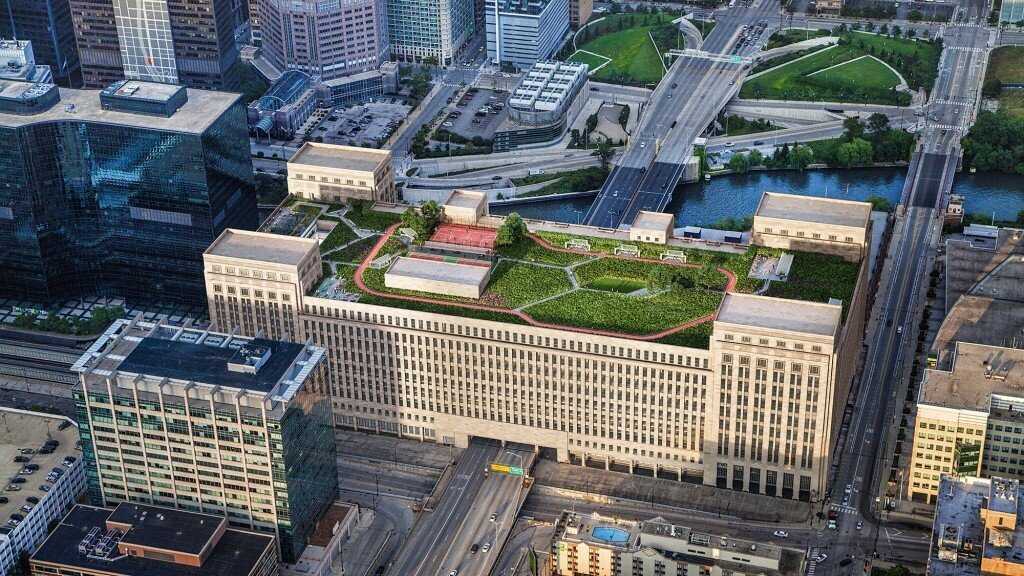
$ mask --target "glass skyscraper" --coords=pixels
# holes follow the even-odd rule
[[[450,65],[464,46],[475,33],[474,0],[387,0],[387,25],[391,54],[398,60],[419,62],[431,59],[444,66]]]
[[[51,85],[4,81],[0,85],[0,233],[0,265],[4,271],[0,284],[0,294],[45,303],[88,295],[121,296],[132,302],[204,302],[201,253],[226,227],[256,228],[257,214],[244,105],[237,94],[191,90],[176,86],[125,80],[102,92],[59,89]]]

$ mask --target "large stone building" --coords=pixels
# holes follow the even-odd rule
[[[868,203],[843,200],[767,192],[762,197],[754,216],[752,229],[753,241],[757,245],[838,255],[850,261],[861,261],[867,253],[869,236],[871,207]]]
[[[447,270],[418,291],[425,299],[453,284],[469,288],[501,256],[492,249],[499,218],[479,214],[474,225],[448,224],[403,256],[367,257],[365,276],[380,277],[380,285],[368,294],[340,273],[324,277],[316,240],[228,231],[206,252],[206,278],[211,318],[220,329],[314,342],[328,350],[332,372],[331,392],[336,421],[341,426],[465,446],[473,435],[529,443],[552,450],[560,461],[595,462],[632,471],[640,467],[662,476],[700,475],[706,484],[794,499],[815,500],[825,493],[828,470],[862,335],[868,281],[866,261],[849,263],[840,258],[812,255],[849,270],[841,301],[800,293],[800,274],[811,274],[806,266],[771,284],[804,301],[734,292],[726,294],[716,313],[702,320],[710,327],[709,347],[682,345],[616,331],[586,329],[575,325],[525,321],[529,317],[474,308],[464,313],[452,305],[434,304],[391,298],[381,292],[414,261],[411,271],[420,273],[434,262],[443,262]],[[559,233],[605,235],[600,238],[575,236],[572,245],[582,250],[610,237],[628,244],[628,233],[559,225]],[[642,244],[668,258],[685,258],[685,240],[669,237],[666,245]],[[707,248],[748,261],[758,249],[707,244]],[[754,268],[771,267],[774,251],[765,249]],[[402,246],[394,237],[386,245]],[[535,221],[534,230],[549,229]]]
[[[337,145],[306,142],[293,156],[287,164],[289,191],[302,198],[328,203],[358,200],[393,203],[398,200],[390,151]]]
[[[699,532],[687,527],[670,524],[660,519],[639,522],[594,515],[586,515],[565,511],[556,522],[550,550],[553,576],[720,576],[795,576],[803,573],[803,552],[773,545]]]
[[[325,351],[315,346],[255,338],[251,339],[201,330],[152,324],[137,319],[116,321],[71,368],[82,378],[74,394],[88,471],[89,493],[94,505],[113,506],[124,502],[168,507],[226,517],[230,526],[275,534],[283,562],[294,563],[302,553],[319,519],[336,497],[338,480],[332,415],[327,395]]]

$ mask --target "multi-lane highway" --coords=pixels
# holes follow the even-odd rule
[[[724,11],[718,17],[718,23],[702,46],[703,52],[689,51],[676,58],[652,95],[638,129],[587,214],[586,222],[591,225],[614,228],[624,223],[630,223],[640,210],[661,211],[668,202],[675,187],[683,175],[686,163],[693,153],[693,143],[737,91],[749,67],[748,56],[759,48],[762,42],[771,32],[770,23],[778,7],[777,0],[756,0],[752,5]],[[741,32],[744,26],[755,27],[757,31],[744,41]]]

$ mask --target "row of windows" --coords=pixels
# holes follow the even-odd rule
[[[795,237],[805,237],[805,231],[799,230],[795,232]],[[834,235],[828,235],[828,240],[833,241],[839,241],[839,236],[832,234]],[[778,230],[780,235],[785,236],[789,236],[789,230],[785,229]],[[812,233],[810,238],[817,239],[822,239],[821,233]],[[762,233],[769,234],[773,234],[773,228],[764,228]],[[850,243],[854,241],[853,237],[847,236],[844,237],[844,241]]]

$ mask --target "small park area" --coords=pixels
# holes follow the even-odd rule
[[[576,39],[577,50],[569,56],[569,60],[588,64],[592,72],[591,78],[601,81],[640,86],[655,84],[661,79],[665,71],[661,53],[672,48],[682,47],[681,37],[675,25],[671,23],[677,16],[663,13],[632,13],[609,15],[583,28]]]
[[[848,32],[842,36],[838,45],[819,50],[756,74],[746,81],[741,90],[741,98],[909,105],[911,96],[906,89],[915,90],[922,86],[931,86],[935,78],[940,50],[935,43],[860,32]],[[904,80],[906,85],[899,90]]]
[[[995,49],[991,53],[983,89],[984,96],[988,98],[998,98],[1000,109],[1005,111],[1012,116],[1024,118],[1024,88],[1016,86],[1024,86],[1024,46],[1008,46]]]

